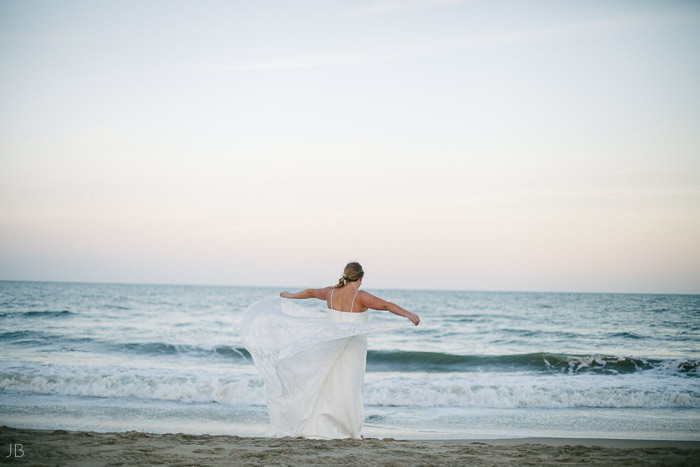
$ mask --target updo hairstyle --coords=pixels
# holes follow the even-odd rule
[[[338,283],[335,287],[340,288],[344,287],[348,282],[354,282],[363,278],[364,272],[361,265],[356,262],[350,262],[345,266],[343,275],[340,279]]]

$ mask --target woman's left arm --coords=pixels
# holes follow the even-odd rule
[[[306,289],[300,292],[292,293],[285,291],[280,293],[280,297],[284,298],[301,299],[316,298],[322,300],[327,300],[330,292],[331,287],[327,287],[322,289]]]

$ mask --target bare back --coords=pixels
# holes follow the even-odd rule
[[[360,291],[346,285],[345,287],[339,288],[332,287],[327,304],[328,308],[344,312],[360,313],[366,311],[367,307],[364,306],[356,299]]]

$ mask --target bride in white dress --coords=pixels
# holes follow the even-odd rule
[[[285,436],[313,438],[359,438],[364,418],[362,394],[367,352],[367,335],[402,328],[405,323],[367,323],[368,309],[385,310],[406,318],[416,325],[420,322],[419,317],[395,304],[381,299],[365,291],[359,291],[364,273],[359,263],[352,262],[346,266],[342,277],[337,285],[320,289],[308,289],[296,293],[282,292],[279,297],[297,299],[315,298],[326,301],[328,309],[327,314],[309,310],[287,300],[272,298],[253,303],[244,313],[241,328],[244,345],[250,353],[258,370],[264,378],[270,422],[268,435],[278,437]]]

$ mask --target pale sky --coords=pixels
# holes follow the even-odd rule
[[[333,284],[351,259],[364,264],[365,288],[700,293],[700,1],[469,1],[447,0],[365,1],[0,1],[0,280],[36,280],[318,287]]]

